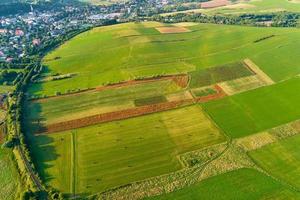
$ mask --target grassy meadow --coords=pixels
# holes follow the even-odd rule
[[[180,154],[202,148],[225,141],[225,137],[206,116],[198,105],[196,105],[170,111],[148,115],[136,118],[102,124],[55,134],[36,136],[32,145],[33,154],[37,162],[37,166],[44,181],[54,187],[59,189],[65,193],[91,194],[152,177],[172,172],[183,168],[177,157]]]
[[[210,199],[219,200],[237,199],[250,200],[273,199],[283,200],[288,199],[296,199],[300,198],[300,194],[294,191],[290,188],[263,174],[255,170],[249,169],[241,169],[235,171],[212,177],[201,182],[186,188],[176,191],[172,193],[150,198],[148,199],[155,200],[174,200],[172,199],[181,200],[199,200],[197,199],[206,200],[212,200]]]
[[[207,24],[163,24],[155,22],[131,23],[96,28],[81,34],[68,41],[45,57],[43,62],[47,67],[43,73],[44,77],[56,75],[61,76],[72,74],[70,78],[55,81],[45,78],[43,82],[32,83],[28,92],[31,96],[42,96],[94,88],[103,85],[141,78],[175,74],[187,74],[191,77],[188,88],[182,88],[169,79],[104,90],[96,89],[70,95],[60,96],[29,101],[26,110],[26,131],[34,161],[41,177],[45,183],[69,195],[86,196],[116,188],[123,188],[133,183],[183,169],[183,164],[179,159],[179,155],[190,152],[195,162],[203,155],[197,151],[236,138],[242,138],[299,119],[300,85],[300,59],[299,55],[300,29],[294,28],[274,28],[231,26]],[[220,155],[212,161],[212,171],[217,173],[223,163],[229,170],[235,164],[243,166],[260,167],[272,176],[251,169],[241,169],[218,175],[172,193],[152,198],[159,199],[299,199],[299,193],[295,193],[293,187],[300,190],[298,145],[300,136],[296,136],[261,148],[247,154],[241,151]],[[123,120],[99,124],[83,128],[45,135],[34,135],[35,130],[33,125],[39,123],[50,124],[128,108],[185,98],[190,95],[190,90],[196,97],[215,93],[210,87],[198,88],[231,79],[232,88],[241,93],[204,103]],[[248,70],[242,62],[246,57],[252,61],[271,78],[270,85],[265,84],[259,75],[248,77],[254,74]],[[175,26],[169,30],[176,30],[176,26],[186,26],[189,32],[165,34],[159,32],[156,27]],[[273,9],[270,0],[245,2],[245,4],[268,4]],[[235,163],[234,158],[226,159],[229,154],[246,159]],[[265,40],[259,39],[275,35]],[[211,149],[206,149],[209,157]],[[239,83],[241,77],[245,83]]]
[[[75,73],[74,77],[68,79],[32,84],[29,91],[32,95],[53,95],[57,92],[65,93],[70,90],[85,89],[116,82],[157,75],[184,73],[241,61],[246,58],[250,58],[255,63],[275,81],[280,81],[294,76],[300,73],[300,67],[296,64],[299,60],[297,48],[300,43],[300,30],[295,28],[266,28],[202,24],[186,27],[191,31],[184,33],[163,34],[156,30],[155,27],[167,26],[156,22],[147,22],[143,23],[129,23],[97,28],[79,35],[64,44],[49,54],[44,59],[44,64],[49,67],[44,73],[50,75]],[[254,41],[270,35],[276,35],[270,39],[255,43]]]
[[[299,148],[300,136],[298,135],[287,139],[264,147],[260,149],[250,152],[250,156],[254,159],[256,163],[273,176],[284,182],[298,189],[299,191],[300,187],[300,146]]]
[[[68,96],[62,96],[58,98],[47,99],[44,101],[28,101],[27,113],[26,117],[29,122],[39,121],[44,124],[50,124],[84,117],[97,114],[122,110],[135,107],[135,100],[144,98],[148,98],[160,96],[181,92],[183,90],[171,80],[163,80],[159,81],[145,83],[110,89],[99,91],[90,91],[79,94]]]
[[[20,191],[20,185],[19,176],[16,170],[16,168],[12,162],[10,153],[6,150],[5,150],[0,147],[0,189],[1,187],[0,194],[0,199],[10,200],[14,200],[19,197],[18,196]],[[1,146],[1,142],[0,140],[0,144]]]
[[[300,110],[299,106],[300,98],[300,94],[296,92],[300,89],[300,78],[298,77],[270,86],[261,88],[236,95],[227,97],[220,100],[208,102],[204,104],[204,109],[218,125],[223,130],[231,137],[236,138],[246,136],[252,134],[290,122],[300,118]]]

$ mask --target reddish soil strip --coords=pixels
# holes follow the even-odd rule
[[[199,4],[202,6],[200,7],[206,9],[210,8],[214,8],[228,5],[230,4],[230,1],[226,0],[214,0],[206,2]]]
[[[196,101],[197,102],[202,103],[213,100],[219,99],[224,97],[227,96],[226,94],[219,85],[214,85],[214,89],[218,92],[217,93],[210,95],[202,97],[199,97],[195,99]]]
[[[64,131],[79,128],[97,124],[107,122],[126,119],[154,113],[159,112],[165,111],[177,108],[183,106],[192,104],[196,102],[201,102],[201,103],[213,100],[222,98],[227,96],[221,88],[217,85],[215,85],[214,88],[218,93],[210,95],[204,97],[200,97],[195,99],[188,99],[170,102],[161,103],[157,104],[143,106],[124,110],[106,113],[91,116],[73,120],[52,124],[41,128],[38,134],[47,134]]]
[[[194,103],[195,102],[191,99],[187,99],[187,100],[176,101],[150,105],[133,108],[125,110],[112,112],[101,114],[91,116],[79,119],[62,122],[49,125],[41,129],[38,133],[39,134],[47,134],[51,133],[64,131],[79,128],[97,124],[101,123],[108,122],[130,118],[144,115],[163,111],[169,110]]]
[[[124,82],[113,84],[105,86],[101,86],[91,89],[83,90],[76,92],[68,94],[64,94],[57,96],[52,96],[44,98],[32,100],[32,102],[44,102],[50,99],[54,99],[61,98],[68,96],[77,96],[86,93],[93,92],[97,92],[105,90],[113,89],[118,88],[130,86],[140,84],[148,83],[157,81],[168,80],[172,80],[179,86],[184,88],[187,87],[187,86],[189,79],[188,75],[184,74],[180,74],[178,75],[174,75],[164,76],[152,78],[147,78],[139,80],[132,80]]]

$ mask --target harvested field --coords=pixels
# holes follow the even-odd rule
[[[192,88],[197,88],[214,84],[220,82],[231,80],[247,76],[254,75],[254,73],[247,68],[242,62],[238,62],[234,63],[231,63],[224,65],[197,71],[190,72],[191,79],[190,82],[189,87]]]
[[[85,193],[92,194],[104,191],[113,188],[126,185],[152,177],[177,171],[184,168],[177,158],[180,154],[187,152],[205,148],[212,145],[224,142],[225,138],[214,125],[206,116],[198,105],[195,105],[182,108],[135,118],[96,125],[60,133],[48,135],[40,135],[36,137],[37,143],[34,147],[37,158],[40,166],[48,166],[43,169],[38,168],[45,173],[41,173],[47,185],[63,188],[65,193],[69,193],[70,171],[67,170],[72,162],[68,153],[71,150],[70,145],[71,134],[75,133],[76,149],[75,154],[77,162],[73,164],[77,167],[75,189],[77,194]],[[63,162],[66,167],[56,170]],[[56,159],[50,159],[57,157],[57,154],[61,155]]]
[[[264,84],[270,85],[276,83],[265,73],[253,62],[249,59],[245,59],[244,62],[250,70],[252,70],[254,74],[256,74],[259,79],[262,79],[260,80],[266,83]]]
[[[191,93],[189,92],[191,91],[185,91],[181,92],[175,93],[167,95],[166,96],[166,97],[169,102],[176,101],[180,101],[188,99],[193,99],[193,97]]]
[[[160,33],[165,34],[180,33],[184,33],[189,32],[191,31],[187,28],[179,26],[175,27],[176,26],[172,26],[168,27],[157,27],[156,30],[158,30]]]
[[[231,2],[227,0],[211,0],[211,1],[200,3],[201,8],[205,9],[214,8],[220,7],[223,6],[229,5]]]
[[[174,26],[179,27],[190,27],[198,25],[198,23],[190,22],[182,22],[174,24],[173,23]]]
[[[218,84],[223,90],[227,95],[232,95],[244,92],[258,88],[266,85],[267,84],[260,79],[257,75],[252,75],[254,76],[249,76],[233,80],[229,81],[226,81]]]
[[[79,119],[61,122],[60,123],[52,124],[49,125],[44,128],[41,127],[39,133],[48,133],[59,132],[72,129],[88,126],[100,123],[108,122],[118,120],[130,118],[140,116],[147,114],[164,111],[180,107],[181,106],[188,105],[193,103],[193,100],[182,100],[184,101],[170,102],[157,104],[138,107],[139,108],[135,108],[124,110],[118,111],[91,116]]]
[[[242,138],[236,140],[235,143],[239,146],[244,150],[246,151],[250,151],[255,150],[261,148],[266,145],[273,143],[277,141],[277,140],[278,139],[268,132],[263,132],[259,133]]]

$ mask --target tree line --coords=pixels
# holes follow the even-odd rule
[[[277,13],[261,14],[251,14],[229,15],[207,15],[200,13],[180,13],[172,15],[165,16],[157,15],[151,17],[151,20],[158,21],[166,23],[191,22],[208,23],[220,24],[237,25],[243,25],[262,26],[285,27],[296,27],[299,25],[300,13],[282,12]]]

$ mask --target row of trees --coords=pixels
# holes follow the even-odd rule
[[[241,25],[265,26],[284,27],[297,27],[299,24],[300,14],[296,13],[284,12],[278,12],[280,13],[260,14],[252,14],[230,15],[207,15],[199,13],[181,13],[173,15],[166,16],[156,15],[151,18],[152,20],[159,21],[167,23],[184,22],[189,22],[212,23],[218,24]]]

